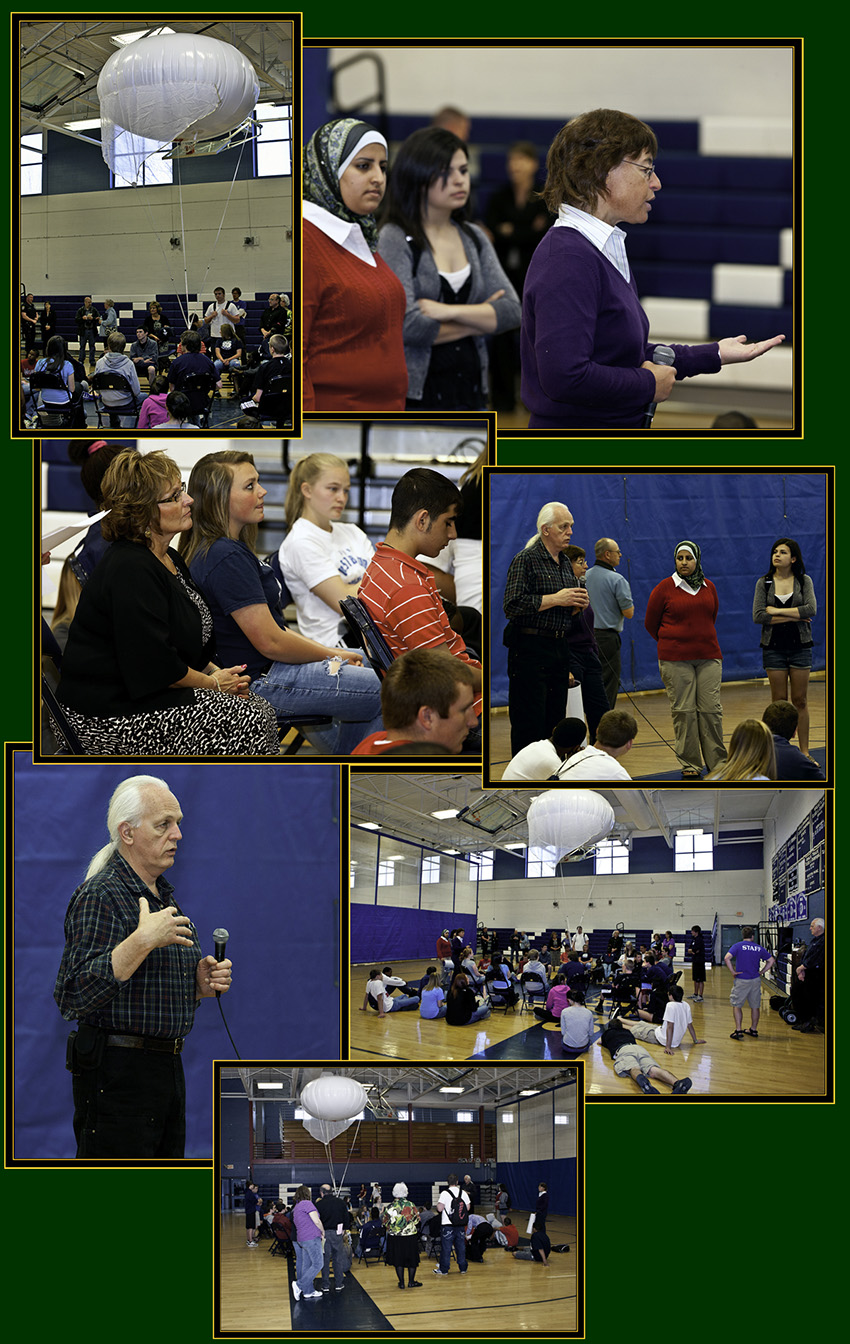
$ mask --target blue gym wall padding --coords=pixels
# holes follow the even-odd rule
[[[701,545],[704,574],[717,586],[719,600],[718,635],[724,657],[723,680],[744,680],[764,677],[759,642],[761,628],[751,621],[755,581],[768,570],[771,546],[780,535],[797,540],[819,604],[813,627],[813,669],[825,668],[826,612],[825,559],[827,524],[826,480],[823,474],[717,473],[520,473],[496,471],[490,475],[491,705],[507,705],[507,651],[502,642],[504,628],[503,599],[508,565],[536,529],[536,514],[550,500],[565,503],[575,518],[572,543],[584,547],[592,565],[594,543],[602,536],[614,536],[624,554],[618,571],[630,581],[636,611],[623,630],[622,679],[628,690],[661,689],[656,645],[642,624],[651,588],[674,571],[673,550],[680,541],[688,537]]]
[[[382,966],[394,959],[436,958],[436,940],[444,928],[460,927],[457,913],[367,904],[352,903],[350,918],[351,962]],[[475,914],[468,914],[466,918],[471,935],[475,929]]]
[[[244,1059],[315,1059],[339,1057],[338,931],[339,865],[339,777],[337,767],[271,764],[102,765],[74,763],[33,766],[30,753],[17,752],[14,771],[14,922],[15,1156],[20,1159],[74,1158],[71,1080],[64,1067],[66,1039],[74,1024],[62,1020],[52,994],[64,943],[63,922],[70,895],[82,881],[91,855],[108,841],[105,820],[108,799],[118,783],[132,774],[147,773],[163,778],[181,802],[183,839],[173,868],[167,875],[179,904],[196,925],[204,953],[213,953],[212,931],[222,925],[231,933],[226,953],[233,962],[233,987],[220,1001],[238,1051]],[[215,1000],[203,1000],[183,1053],[187,1082],[187,1157],[212,1157],[212,1059],[235,1059]]]

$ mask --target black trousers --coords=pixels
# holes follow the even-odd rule
[[[582,700],[588,731],[588,738],[590,745],[594,744],[599,721],[609,708],[608,696],[605,687],[599,658],[592,649],[587,648],[577,652],[574,648],[570,652],[570,670],[576,681],[580,682],[582,693]]]
[[[185,1083],[181,1057],[173,1055],[107,1045],[100,1065],[73,1076],[74,1126],[78,1158],[182,1158],[185,1150]]]
[[[508,653],[509,709],[511,728],[511,751],[513,755],[532,742],[547,738],[556,724],[565,717],[570,668],[570,651],[566,639],[518,634]]]
[[[601,628],[595,630],[595,637],[600,651],[601,663],[601,674],[608,701],[608,708],[615,708],[621,677],[621,634],[613,629]]]

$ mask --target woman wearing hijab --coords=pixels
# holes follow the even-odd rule
[[[405,297],[402,285],[377,252],[378,234],[374,215],[386,190],[387,145],[383,136],[370,125],[349,117],[327,123],[314,133],[304,150],[303,187],[303,406],[305,410],[404,410],[407,379],[403,341]]]
[[[675,738],[675,749],[684,779],[700,779],[703,759],[707,769],[712,770],[726,759],[722,728],[722,710],[720,698],[722,656],[715,629],[718,606],[716,587],[703,574],[700,548],[694,541],[684,540],[674,550],[674,573],[652,589],[646,610],[645,627],[658,644],[659,670],[670,701]]]

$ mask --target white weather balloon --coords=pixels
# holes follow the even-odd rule
[[[347,1075],[324,1074],[304,1085],[301,1094],[301,1105],[308,1113],[302,1123],[311,1136],[326,1145],[346,1130],[367,1104],[367,1094],[361,1084]]]
[[[170,147],[174,141],[194,141],[222,136],[238,127],[249,117],[259,99],[259,85],[252,64],[231,45],[204,35],[182,33],[151,36],[131,43],[110,57],[101,70],[97,85],[101,113],[103,158],[116,172],[116,153],[121,152],[120,175],[132,176],[123,155],[130,152],[134,177],[149,154]],[[136,145],[133,137],[144,138],[148,145]]]
[[[367,1103],[367,1095],[362,1085],[355,1079],[347,1075],[323,1074],[320,1077],[309,1082],[303,1088],[301,1094],[301,1105],[311,1115],[317,1118],[334,1121],[351,1119],[362,1111]]]
[[[538,796],[532,801],[527,814],[530,847],[548,847],[556,851],[559,859],[580,847],[595,843],[608,835],[615,824],[615,812],[603,796],[590,790],[552,789]]]

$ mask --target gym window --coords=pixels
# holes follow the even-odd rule
[[[378,863],[378,877],[377,884],[379,887],[384,886],[390,886],[394,885],[394,878],[395,860],[385,860]]]
[[[594,876],[629,874],[629,852],[628,847],[618,840],[600,842],[595,848],[594,855]]]
[[[494,850],[469,855],[469,862],[468,875],[470,880],[474,880],[477,875],[478,881],[492,880],[493,874]]]
[[[440,861],[439,856],[423,856],[421,872],[423,884],[440,882]]]
[[[21,195],[43,194],[43,132],[25,135],[21,137]]]
[[[674,872],[713,871],[713,836],[698,829],[677,832],[675,836],[674,861]]]
[[[138,186],[170,185],[173,180],[173,161],[163,158],[159,142],[145,139],[130,132],[122,131],[117,136],[115,142],[115,160],[116,170],[113,175],[112,184],[115,188]],[[138,181],[134,182],[134,173],[137,159],[146,153],[150,155],[141,165]],[[125,177],[121,172],[122,164],[129,175]]]
[[[456,1113],[456,1121],[460,1123],[469,1123],[473,1122],[474,1118],[473,1112],[469,1111],[460,1111]]]
[[[527,878],[540,877],[548,877],[555,876],[556,872],[557,860],[552,857],[552,851],[546,847],[529,847],[526,852],[526,874]]]
[[[254,116],[263,125],[255,141],[256,155],[256,177],[292,176],[292,109],[290,104],[279,106],[261,103],[257,105]]]

